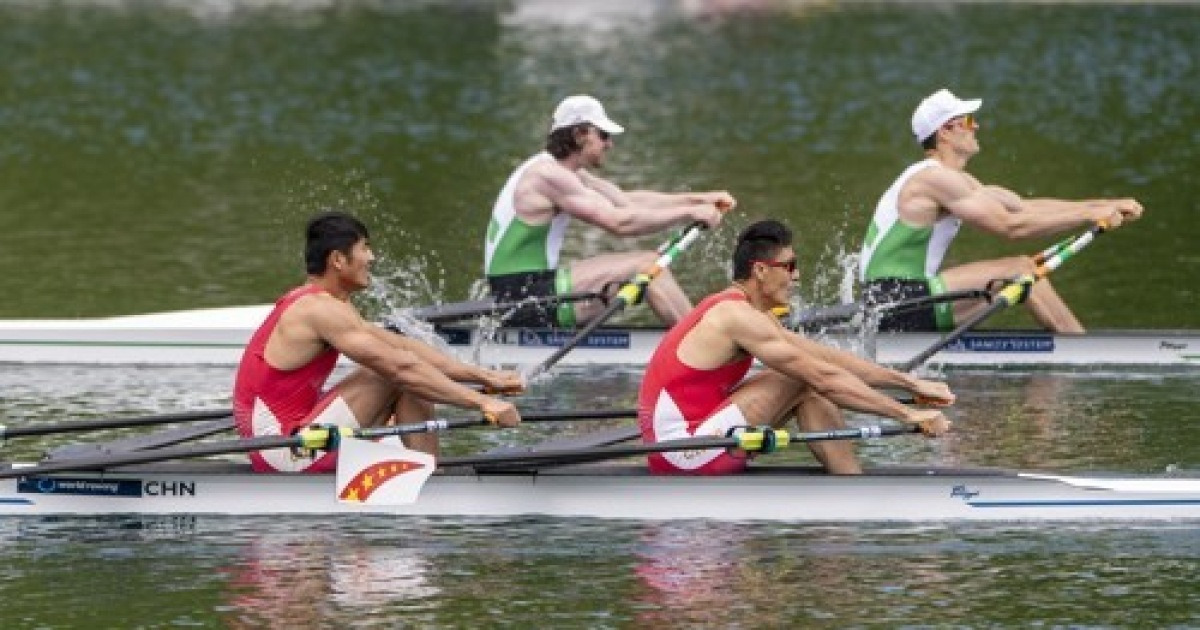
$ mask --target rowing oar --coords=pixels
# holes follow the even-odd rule
[[[1100,234],[1104,233],[1108,228],[1107,223],[1102,221],[1078,236],[1058,243],[1034,257],[1036,268],[1032,274],[1026,274],[1007,281],[1005,285],[993,298],[993,302],[982,310],[970,317],[957,328],[940,339],[927,349],[914,357],[899,368],[902,371],[911,371],[922,364],[933,355],[954,342],[994,314],[1010,306],[1022,303],[1027,298],[1034,283],[1046,277],[1088,245]]]
[[[116,428],[123,428],[224,418],[232,415],[231,409],[227,409],[174,413],[128,418],[65,422],[61,423],[19,427],[9,427],[0,424],[0,441],[13,437],[35,436]]]
[[[282,448],[305,450],[325,450],[336,446],[339,439],[345,437],[371,439],[389,436],[442,431],[460,428],[487,426],[492,422],[485,418],[447,420],[441,419],[384,427],[353,429],[342,427],[314,426],[306,428],[291,436],[265,436],[178,447],[142,450],[105,456],[81,457],[47,462],[36,465],[0,471],[0,479],[69,471],[99,470],[131,465]],[[577,420],[595,420],[636,417],[636,409],[616,409],[610,410],[530,413],[521,415],[524,422],[547,422]]]
[[[787,320],[786,327],[793,331],[808,330],[816,330],[829,325],[846,323],[871,308],[876,312],[902,313],[934,304],[969,299],[991,298],[991,293],[982,289],[967,289],[948,292],[936,295],[913,297],[869,306],[861,302],[845,303],[832,306],[806,308]]]
[[[900,425],[875,425],[826,431],[791,433],[781,429],[758,430],[757,428],[741,431],[730,437],[702,437],[677,439],[645,444],[621,445],[583,449],[553,449],[501,454],[441,458],[438,462],[439,467],[446,468],[468,466],[484,468],[530,465],[585,463],[656,453],[699,450],[740,448],[746,451],[768,453],[790,444],[837,440],[863,439],[920,433],[920,426],[904,424]]]
[[[501,302],[491,298],[486,299],[437,305],[415,309],[408,312],[409,316],[437,325],[507,313],[517,308],[529,305],[547,306],[584,301],[606,299],[603,294],[596,292],[580,292],[561,295],[547,296],[532,296],[518,300]]]
[[[7,427],[0,424],[0,440],[15,437],[38,436],[115,428],[123,428],[230,417],[233,413],[226,409],[168,414],[120,419],[69,422],[21,427]],[[532,422],[544,422],[568,420],[586,420],[637,417],[637,409],[622,409],[561,412],[533,412],[522,416],[524,420]],[[205,426],[206,433],[199,437],[233,427],[233,422],[229,421],[222,424],[215,423]]]
[[[523,374],[523,380],[527,382],[548,370],[604,323],[627,306],[641,301],[649,284],[665,269],[669,267],[678,255],[688,248],[706,228],[703,222],[695,222],[658,249],[659,256],[649,268],[641,272],[621,287],[606,309],[598,316],[577,332],[575,336],[542,362]],[[722,204],[717,207],[723,212],[727,211],[729,206]]]

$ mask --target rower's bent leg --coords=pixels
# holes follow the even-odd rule
[[[827,431],[841,429],[846,427],[841,410],[829,400],[810,390],[802,396],[795,413],[798,426],[804,431]],[[856,453],[855,444],[849,440],[808,442],[809,448],[830,474],[861,474],[862,470]]]
[[[672,326],[682,319],[692,309],[693,305],[678,283],[669,269],[663,269],[657,278],[647,287],[646,298],[649,305],[663,323],[668,327]]]
[[[768,369],[744,381],[731,395],[731,400],[738,405],[747,421],[757,426],[768,425],[780,429],[795,416],[799,428],[805,431],[824,431],[844,428],[845,424],[840,410],[832,403],[809,388],[783,375]],[[853,442],[839,440],[822,442],[810,442],[808,446],[820,463],[832,474],[861,474]]]
[[[654,251],[633,252],[606,254],[573,262],[570,267],[571,292],[597,292],[607,289],[609,296],[613,296],[619,287],[652,264],[657,257]],[[691,310],[692,303],[668,269],[664,269],[657,278],[647,287],[646,302],[665,324],[673,325]],[[575,304],[576,318],[579,323],[584,323],[596,317],[606,307],[595,300]]]
[[[1081,323],[1057,293],[1050,281],[1046,279],[1041,279],[1032,286],[1027,303],[1035,319],[1046,329],[1056,333],[1073,334],[1083,334],[1085,330]]]
[[[435,411],[434,404],[409,392],[405,392],[398,397],[395,407],[392,421],[397,424],[403,424],[428,421],[433,418]],[[408,448],[428,453],[435,456],[439,456],[439,439],[436,433],[427,432],[403,435],[402,440]]]
[[[1015,277],[1034,273],[1035,267],[1032,258],[1025,256],[1011,257],[965,264],[944,271],[940,274],[945,282],[947,291],[984,288],[991,280]],[[1047,279],[1035,283],[1026,302],[1034,319],[1047,330],[1058,333],[1084,333],[1084,328]],[[983,302],[971,300],[958,302],[955,307],[955,320],[960,323],[987,305]]]

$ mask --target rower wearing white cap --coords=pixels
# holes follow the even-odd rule
[[[732,207],[735,201],[727,192],[667,193],[640,190],[626,191],[590,171],[602,166],[615,136],[625,129],[608,117],[601,103],[589,95],[567,96],[555,109],[544,151],[528,159],[511,174],[494,204],[485,242],[485,271],[492,294],[500,301],[574,293],[609,292],[652,263],[656,255],[652,250],[604,254],[559,266],[559,255],[568,223],[573,216],[617,236],[639,236],[698,221],[711,227],[719,224],[722,214],[718,207]],[[510,316],[505,323],[520,326],[574,326],[598,315],[604,306],[597,300],[523,309]],[[666,269],[647,289],[647,302],[664,323],[673,324],[692,308],[692,303]]]
[[[925,152],[926,159],[908,167],[885,192],[878,203],[862,246],[860,273],[868,303],[883,303],[949,292],[985,288],[990,281],[1032,273],[1035,267],[1032,257],[1016,256],[968,263],[942,270],[941,263],[962,222],[992,234],[1010,239],[1040,238],[1103,221],[1112,229],[1141,216],[1143,208],[1135,199],[1098,199],[1078,201],[1023,198],[1007,188],[984,184],[965,170],[968,161],[979,152],[977,112],[982,107],[982,99],[960,99],[944,88],[923,99],[912,115],[912,131]],[[985,305],[979,299],[958,301],[953,306],[945,302],[920,310],[884,316],[879,327],[884,330],[948,330]],[[1083,333],[1083,327],[1046,278],[1034,283],[1027,302],[1035,320],[1053,332]]]

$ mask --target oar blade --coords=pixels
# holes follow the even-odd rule
[[[406,448],[397,440],[376,441],[347,437],[340,440],[336,479],[337,499],[344,503],[367,505],[407,505],[416,501],[424,485],[436,467],[436,459],[431,455]]]

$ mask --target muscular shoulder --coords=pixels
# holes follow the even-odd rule
[[[744,300],[726,300],[712,306],[704,316],[701,321],[703,325],[708,325],[729,336],[735,336],[745,331],[752,331],[765,326],[772,326],[777,324],[771,317],[757,310]]]
[[[939,214],[956,201],[968,196],[980,188],[979,182],[972,176],[966,172],[948,168],[939,164],[928,167],[914,174],[901,190],[898,201],[901,218],[911,223],[927,225],[937,220]]]
[[[583,191],[583,186],[578,175],[554,160],[540,160],[529,167],[522,176],[516,187],[516,211],[527,218],[551,214],[566,196]]]
[[[279,325],[287,330],[289,336],[318,338],[328,341],[327,337],[330,332],[364,325],[362,318],[350,303],[338,299],[327,293],[314,293],[297,299],[280,317]]]

